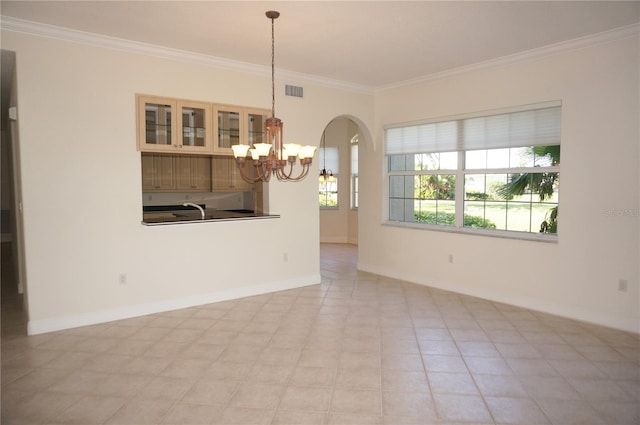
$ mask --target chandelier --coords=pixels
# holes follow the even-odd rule
[[[274,20],[278,18],[280,13],[276,11],[267,11],[266,16],[271,20],[272,44],[271,68],[272,74],[272,112],[271,117],[265,120],[266,138],[269,143],[255,143],[252,149],[250,145],[239,144],[232,146],[235,161],[243,179],[251,184],[259,181],[268,182],[274,174],[279,181],[299,181],[305,178],[309,171],[315,150],[315,146],[302,146],[298,144],[283,144],[283,122],[275,116],[274,53],[275,49],[274,34]],[[248,161],[249,154],[255,170],[255,176],[249,175],[245,170],[245,165]],[[298,157],[300,161],[301,169],[297,176],[292,174]]]

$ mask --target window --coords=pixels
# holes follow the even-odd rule
[[[319,204],[321,208],[338,208],[338,176],[333,170],[338,170],[339,162],[338,151],[338,147],[321,147],[319,151],[319,175],[324,169],[326,172],[326,176],[319,179]]]
[[[557,233],[560,159],[560,107],[558,103],[549,103],[537,107],[458,118],[449,120],[385,128],[386,169],[388,178],[388,222],[413,223],[426,226],[434,225],[444,229],[469,231],[472,227],[481,232],[517,235],[540,233]]]
[[[358,209],[358,134],[354,135],[350,141],[351,149],[351,209]]]

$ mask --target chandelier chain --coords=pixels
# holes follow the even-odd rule
[[[272,53],[271,57],[272,85],[272,117],[275,117],[275,70],[274,72],[275,66],[274,64],[275,60],[275,38],[274,33],[275,35],[274,28],[274,17],[271,18],[272,34]]]

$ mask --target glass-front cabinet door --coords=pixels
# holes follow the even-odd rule
[[[180,112],[180,135],[178,143],[178,150],[185,153],[194,152],[211,153],[212,125],[211,112],[213,107],[209,104],[183,101],[178,101],[177,108]]]
[[[177,144],[176,136],[174,128],[175,119],[176,103],[174,100],[150,96],[138,96],[137,100],[138,106],[138,147],[140,151],[164,151],[173,150],[173,146]]]
[[[246,110],[247,122],[246,136],[247,144],[251,145],[257,143],[271,143],[266,138],[265,121],[269,115],[268,111],[262,110],[255,110],[249,109]]]
[[[210,104],[144,95],[137,95],[138,127],[138,150],[145,152],[184,153],[197,153],[210,154],[212,150],[212,119],[211,114],[212,108]]]
[[[254,145],[252,144],[267,142],[265,137],[264,122],[270,112],[266,110],[223,105],[214,105],[214,117],[216,117],[216,132],[213,150],[216,155],[233,156],[232,146],[239,144]]]
[[[242,108],[230,106],[215,106],[214,114],[217,118],[216,132],[214,144],[214,153],[228,155],[233,153],[231,146],[236,145],[241,143],[242,129],[244,127],[243,116],[243,112]]]

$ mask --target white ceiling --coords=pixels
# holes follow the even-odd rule
[[[0,10],[2,15],[78,30],[265,66],[271,63],[271,22],[264,16],[265,10],[278,10],[282,14],[275,22],[276,68],[371,88],[375,88],[483,62],[630,25],[640,23],[640,1],[586,1],[310,1],[69,1],[1,1]]]

